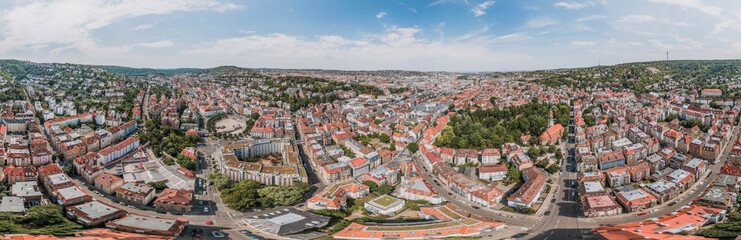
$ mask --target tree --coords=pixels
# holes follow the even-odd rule
[[[553,174],[560,171],[561,167],[555,164],[550,164],[552,165],[548,166],[546,170],[550,173]]]
[[[519,170],[518,170],[513,166],[508,169],[507,174],[508,179],[516,181],[520,181],[521,180],[521,176]]]
[[[408,144],[406,148],[412,153],[416,153],[419,149],[419,147],[417,143],[416,142],[412,142]]]
[[[158,191],[158,192],[163,190],[168,187],[167,186],[164,182],[150,182],[146,184],[152,187]]]
[[[390,142],[390,138],[386,133],[382,133],[379,137],[379,140],[384,143],[388,143]]]
[[[56,224],[65,221],[65,218],[62,213],[63,211],[61,206],[54,204],[48,204],[44,205],[39,205],[32,207],[27,210],[26,215],[24,220],[33,224],[37,226],[43,226]]]
[[[379,194],[384,195],[390,194],[394,191],[395,187],[387,184],[382,184],[382,185],[378,187],[378,192]]]
[[[371,181],[366,181],[363,183],[369,187],[369,191],[372,192],[377,192],[378,190],[378,186],[375,182]]]
[[[9,220],[0,220],[0,232],[12,232],[17,229],[18,225],[14,222]]]

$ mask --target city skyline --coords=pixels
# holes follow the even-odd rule
[[[667,50],[671,59],[722,59],[733,58],[741,53],[739,29],[741,3],[730,1],[703,2],[694,0],[601,1],[484,1],[452,0],[395,2],[293,1],[278,2],[199,0],[177,1],[13,1],[0,7],[0,53],[2,57],[41,62],[67,62],[87,64],[158,68],[198,67],[203,68],[230,65],[254,68],[369,70],[473,71],[507,71],[583,67],[641,61],[665,60]]]

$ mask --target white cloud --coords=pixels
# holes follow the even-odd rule
[[[376,16],[377,19],[380,19],[384,17],[387,13],[385,12],[379,12]]]
[[[526,23],[526,27],[531,28],[540,28],[548,26],[557,24],[559,22],[555,20],[547,17],[538,17],[536,18],[531,19]]]
[[[141,24],[143,25],[139,25],[132,28],[131,30],[134,31],[140,30],[149,29],[153,28],[153,25],[149,24]]]
[[[363,41],[357,41],[337,36],[319,36],[311,39],[279,33],[230,38],[202,43],[182,53],[192,56],[197,56],[210,64],[219,64],[238,63],[254,67],[313,68],[373,69],[455,70],[462,71],[470,71],[495,68],[500,69],[510,69],[518,63],[523,63],[531,59],[528,55],[512,52],[508,49],[495,49],[482,37],[454,42],[431,41],[416,37],[422,32],[418,27],[394,27],[387,29],[384,33],[367,36]],[[499,37],[503,40],[512,39],[518,35],[508,35]]]
[[[87,55],[118,55],[130,50],[132,46],[100,46],[97,40],[92,37],[91,31],[102,28],[127,19],[149,15],[161,15],[181,11],[189,11],[206,10],[223,11],[240,8],[238,4],[224,3],[217,0],[130,0],[110,1],[88,0],[59,0],[47,2],[33,1],[25,2],[6,11],[0,18],[0,23],[3,27],[0,31],[0,53],[6,52],[10,50],[22,50],[34,46],[46,44],[57,46],[52,50],[54,54],[69,49],[76,49]]]
[[[657,19],[655,17],[648,15],[628,15],[623,17],[617,22],[632,23],[640,23],[653,22]]]
[[[596,42],[586,41],[572,41],[571,44],[575,46],[594,46],[598,44]]]
[[[169,47],[174,45],[174,43],[172,41],[168,40],[161,40],[161,41],[145,43],[136,44],[135,46],[145,47],[154,48]]]
[[[475,18],[476,17],[486,14],[485,10],[495,3],[495,1],[486,1],[477,5],[473,8],[471,10],[474,14]]]
[[[558,2],[554,4],[554,6],[569,9],[579,9],[584,8],[589,6],[593,6],[596,4],[592,3],[594,2],[588,1],[583,3],[575,2]]]
[[[720,7],[706,4],[699,0],[648,0],[651,2],[658,3],[662,3],[674,5],[684,8],[689,9],[693,9],[698,10],[707,14],[714,16],[720,16],[723,9]]]
[[[590,16],[576,19],[576,21],[581,22],[585,21],[589,21],[603,19],[607,18],[607,16],[601,15],[592,15]]]

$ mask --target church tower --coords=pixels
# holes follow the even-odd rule
[[[554,119],[552,110],[549,110],[548,126],[549,128],[553,126],[554,124]]]

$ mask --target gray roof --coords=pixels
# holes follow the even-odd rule
[[[74,206],[71,208],[76,208],[85,214],[87,218],[94,219],[101,218],[110,215],[122,210],[107,205],[100,202],[98,200],[86,203]]]
[[[700,199],[705,201],[712,202],[716,202],[720,203],[725,202],[731,197],[731,193],[729,192],[724,191],[723,187],[716,186],[712,186]]]
[[[256,212],[247,215],[243,222],[259,229],[278,235],[286,235],[301,232],[307,229],[326,226],[329,222],[330,217],[325,216],[303,211],[301,211],[291,207],[283,207],[264,211]]]
[[[58,174],[53,174],[48,176],[48,181],[50,181],[50,184],[53,185],[63,184],[66,183],[71,182],[70,178],[65,174],[63,173],[56,173]]]
[[[144,216],[138,215],[129,215],[125,217],[111,222],[119,225],[133,228],[163,231],[167,231],[178,222],[172,219],[163,219]]]
[[[138,184],[131,182],[124,184],[121,188],[132,192],[139,193],[145,193],[151,191],[153,188],[151,186],[144,184]]]
[[[38,190],[38,186],[37,182],[33,181],[29,181],[27,182],[18,182],[12,185],[11,190],[11,195],[15,196],[22,197],[41,196],[43,194]]]
[[[20,197],[4,196],[1,203],[0,204],[0,212],[4,212],[21,213],[25,212],[24,204],[24,200]]]
[[[82,197],[88,194],[85,193],[75,186],[70,187],[59,189],[57,190],[61,196],[65,199],[69,200],[70,199],[74,199]]]
[[[601,192],[605,191],[605,190],[601,183],[597,181],[588,181],[583,183],[584,185],[585,192],[588,193]]]

